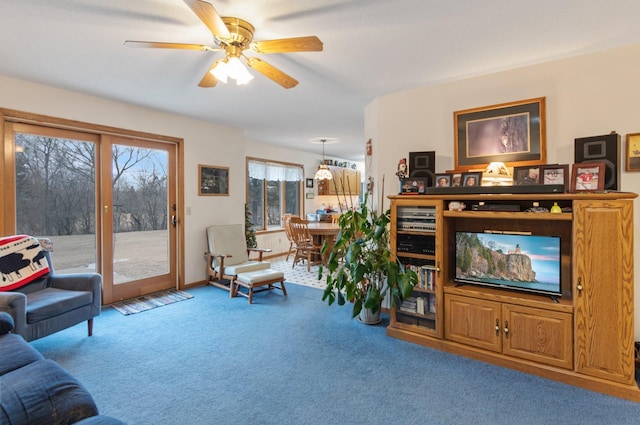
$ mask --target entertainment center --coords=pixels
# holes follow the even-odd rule
[[[640,391],[635,380],[634,344],[633,209],[634,193],[454,193],[391,196],[391,247],[402,263],[418,272],[420,280],[411,297],[392,310],[387,335],[408,341],[634,401],[640,401]],[[555,203],[562,208],[563,213],[533,212],[550,209]],[[550,250],[551,255],[544,256],[530,244],[533,240],[540,249]],[[475,205],[495,206],[478,210]],[[519,211],[502,210],[507,205]],[[551,286],[541,285],[547,279]]]

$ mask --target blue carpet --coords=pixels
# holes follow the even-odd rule
[[[202,287],[189,290],[195,297],[188,302],[177,303],[126,317],[109,307],[95,321],[93,337],[87,337],[85,323],[31,343],[43,356],[56,360],[79,379],[92,393],[102,413],[119,418],[132,425],[153,424],[209,424],[232,425],[265,424],[423,424],[431,425],[498,424],[640,424],[640,404],[623,400],[393,339],[384,335],[388,319],[378,326],[367,326],[350,319],[350,307],[327,306],[321,302],[322,291],[288,283],[289,297],[283,297],[280,291],[258,293],[252,306],[245,298],[229,299],[228,294],[218,288]]]

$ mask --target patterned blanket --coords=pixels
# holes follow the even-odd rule
[[[0,238],[0,291],[12,290],[20,287],[38,278],[47,274],[50,270],[49,265],[38,239],[25,235],[15,235],[17,236],[4,237]]]

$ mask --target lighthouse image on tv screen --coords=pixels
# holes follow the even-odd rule
[[[560,238],[555,236],[542,236],[517,234],[497,233],[463,232],[457,231],[456,236],[456,282],[499,287],[515,290],[559,296],[561,292],[560,271],[561,267]]]

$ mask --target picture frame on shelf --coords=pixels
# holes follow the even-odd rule
[[[462,173],[452,173],[451,176],[451,187],[460,187],[462,184]]]
[[[540,166],[515,166],[513,173],[513,179],[514,185],[518,186],[527,185],[536,185],[540,184]]]
[[[635,133],[626,135],[626,140],[625,171],[630,172],[636,172],[640,171],[640,133]]]
[[[454,112],[454,157],[455,169],[465,170],[481,168],[485,168],[490,162],[504,162],[507,166],[544,164],[546,160],[546,148],[545,97],[531,99],[488,106],[458,111]]]
[[[477,187],[481,186],[481,182],[482,172],[462,172],[461,177],[462,187]]]
[[[591,192],[602,191],[604,188],[606,166],[604,162],[592,162],[588,163],[575,163],[572,168],[571,187],[571,192]]]
[[[402,180],[402,186],[401,191],[402,195],[413,195],[424,194],[427,186],[427,179],[423,178],[406,178]]]
[[[312,178],[306,178],[305,181],[305,187],[308,188],[313,188],[314,186],[314,179]]]
[[[569,164],[555,164],[553,165],[546,165],[540,167],[540,184],[547,185],[563,185],[565,191],[569,191],[569,177],[570,179]]]
[[[436,174],[435,175],[434,182],[434,186],[437,187],[451,187],[451,183],[452,175],[448,173],[438,173]]]
[[[199,164],[198,167],[198,196],[229,196],[229,167],[212,166]]]

